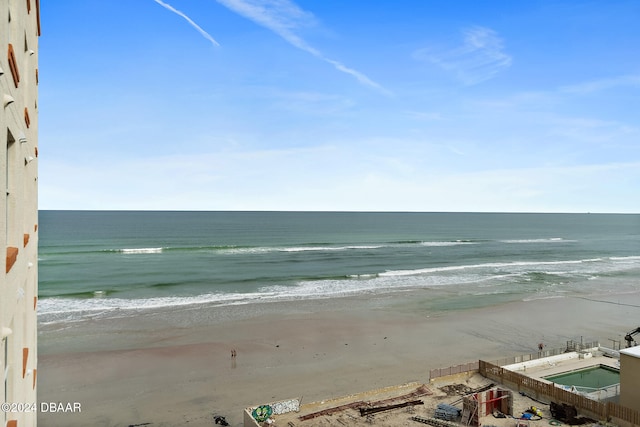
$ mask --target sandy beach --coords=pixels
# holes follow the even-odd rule
[[[582,298],[573,297],[523,301],[475,309],[432,312],[421,309],[421,301],[429,297],[426,291],[414,291],[395,295],[213,307],[200,306],[142,311],[133,316],[98,318],[62,325],[42,325],[39,331],[38,402],[80,403],[82,412],[39,413],[40,426],[148,426],[213,425],[213,414],[224,415],[232,426],[242,426],[242,410],[247,406],[295,397],[309,402],[411,381],[428,382],[429,370],[482,359],[491,361],[506,356],[536,352],[539,341],[550,347],[561,347],[569,340],[600,341],[601,345],[613,347],[612,339],[621,340],[626,332],[640,325],[640,293]],[[236,350],[238,356],[231,358],[231,350]]]

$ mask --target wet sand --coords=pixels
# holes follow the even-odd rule
[[[232,426],[242,426],[242,409],[248,406],[296,397],[310,402],[412,381],[428,382],[430,370],[483,359],[491,361],[502,357],[536,352],[540,341],[548,347],[561,347],[569,340],[600,341],[602,346],[613,347],[611,339],[622,340],[626,332],[640,325],[640,294],[612,295],[584,298],[558,298],[504,304],[475,309],[432,312],[420,309],[424,292],[416,291],[395,295],[308,301],[267,303],[230,307],[186,307],[145,311],[120,317],[97,318],[64,325],[42,325],[39,331],[38,402],[81,403],[81,413],[40,413],[38,419],[40,426],[126,426],[139,424],[152,426],[213,425],[213,415],[224,415]]]

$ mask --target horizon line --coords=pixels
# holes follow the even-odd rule
[[[193,213],[197,212],[208,213],[395,213],[418,214],[564,214],[590,214],[599,215],[603,214],[608,215],[639,215],[640,212],[586,211],[470,211],[450,211],[444,210],[440,211],[436,210],[431,211],[405,210],[400,210],[396,211],[390,210],[291,210],[251,209],[247,210],[239,209],[220,209],[216,210],[198,209],[91,209],[40,209],[39,207],[38,212],[50,211],[63,212],[176,212]]]

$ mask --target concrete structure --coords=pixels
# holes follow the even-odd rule
[[[513,392],[499,387],[494,387],[488,390],[469,394],[463,397],[462,424],[469,426],[477,426],[481,425],[480,419],[490,416],[495,412],[499,412],[505,415],[513,416]]]
[[[0,199],[0,233],[2,258],[6,260],[5,273],[0,276],[0,319],[1,337],[0,362],[4,383],[1,391],[3,406],[0,418],[2,426],[11,427],[35,426],[37,422],[36,403],[37,347],[37,258],[38,236],[37,187],[38,83],[38,38],[40,34],[39,0],[5,0],[0,3],[0,45],[4,53],[0,55],[0,94],[2,101],[0,112],[0,140],[3,148],[0,152],[0,161],[3,171],[0,177],[5,193]]]
[[[640,345],[626,349],[620,350],[620,368],[621,372],[620,393],[620,404],[624,406],[640,412]]]

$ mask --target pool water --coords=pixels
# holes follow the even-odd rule
[[[583,387],[597,389],[606,387],[620,383],[620,377],[619,370],[603,365],[592,367],[550,376],[544,378],[557,384],[569,386]]]

